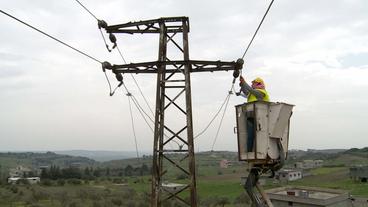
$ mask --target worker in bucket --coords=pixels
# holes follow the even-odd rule
[[[252,81],[252,85],[250,87],[248,84],[242,76],[240,76],[240,81],[239,85],[241,88],[241,92],[244,94],[237,93],[237,95],[242,95],[246,97],[247,97],[247,102],[249,103],[257,101],[270,101],[269,96],[266,90],[265,91],[265,86],[264,81],[260,78],[258,77]],[[254,146],[255,130],[254,117],[250,116],[249,116],[246,123],[247,125],[247,152],[253,152]]]
[[[270,101],[269,98],[269,96],[266,90],[265,91],[265,86],[264,81],[260,78],[258,77],[252,81],[252,85],[250,87],[248,84],[242,76],[240,76],[240,81],[239,85],[241,88],[241,92],[247,97],[247,101],[248,103],[260,100],[263,101]],[[241,95],[242,94],[237,93],[237,95]]]

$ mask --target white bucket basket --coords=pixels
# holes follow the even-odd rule
[[[290,119],[294,105],[283,103],[278,103],[258,101],[235,106],[236,108],[237,131],[238,143],[239,160],[246,161],[256,164],[271,164],[280,159],[280,157],[287,157],[289,138],[289,131]],[[280,156],[280,152],[285,154]],[[280,149],[281,145],[283,149]]]

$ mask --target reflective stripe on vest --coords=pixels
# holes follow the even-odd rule
[[[264,95],[263,100],[264,101],[270,102],[268,101],[270,101],[269,96],[266,90],[264,89],[254,89],[259,91]],[[252,102],[257,101],[257,97],[254,94],[250,93],[249,92],[247,99],[248,104],[250,102]]]

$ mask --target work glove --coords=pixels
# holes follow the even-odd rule
[[[240,81],[239,86],[242,86],[245,82],[245,78],[244,80],[243,76],[240,76],[239,81]]]

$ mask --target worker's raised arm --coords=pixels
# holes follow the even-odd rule
[[[241,88],[241,90],[245,95],[249,95],[247,94],[250,93],[254,95],[255,97],[256,95],[257,100],[263,100],[263,99],[265,95],[261,92],[255,89],[254,89],[250,86],[248,84],[241,75],[240,78],[240,82],[239,84]]]

